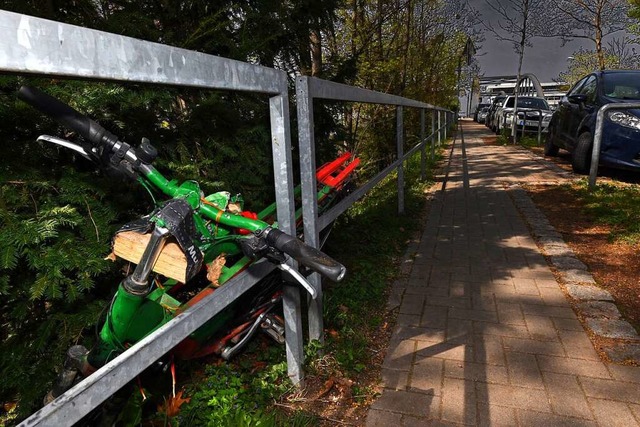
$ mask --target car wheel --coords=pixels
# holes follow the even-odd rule
[[[587,175],[590,171],[590,169],[592,154],[593,140],[591,132],[586,131],[581,134],[580,135],[572,153],[572,168],[575,173]]]
[[[544,151],[544,155],[547,156],[554,157],[558,155],[559,151],[559,147],[555,144],[556,140],[555,132],[554,128],[550,127],[548,131],[547,136],[545,142]]]

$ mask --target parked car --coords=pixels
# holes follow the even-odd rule
[[[502,102],[506,99],[506,95],[499,95],[494,98],[491,105],[485,120],[485,125],[491,129],[495,131],[495,122],[494,124],[495,117],[495,113],[498,108],[502,106]]]
[[[489,111],[489,107],[483,107],[477,114],[477,120],[475,120],[479,123],[485,123],[485,121]]]
[[[556,156],[561,147],[572,154],[572,168],[577,173],[587,174],[590,168],[597,111],[603,106],[612,103],[640,103],[640,70],[635,70],[595,72],[584,77],[562,98],[551,120],[545,146],[545,155]],[[604,165],[617,168],[636,170],[640,170],[640,109],[626,109],[624,110],[611,110],[605,116],[600,157],[600,162]]]
[[[537,133],[539,125],[544,133],[547,130],[552,114],[548,104],[544,98],[528,96],[518,96],[517,112],[518,116],[516,127],[517,132],[521,132],[523,127],[525,132],[533,132]],[[496,134],[500,133],[502,129],[510,128],[516,111],[515,104],[515,96],[508,96],[503,103],[495,112],[494,125]]]
[[[482,109],[486,107],[488,107],[491,105],[488,103],[479,103],[476,107],[473,118],[474,120],[475,121],[480,123],[479,118],[479,114]]]

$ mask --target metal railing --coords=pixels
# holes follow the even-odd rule
[[[277,216],[280,229],[290,234],[295,233],[295,216],[287,74],[282,71],[136,39],[0,10],[0,52],[0,71],[5,73],[43,75],[71,78],[146,83],[251,92],[269,95]],[[431,158],[435,157],[435,140],[440,146],[454,120],[450,111],[409,99],[306,77],[297,80],[303,205],[306,243],[318,247],[318,232],[393,170],[398,170],[398,212],[404,211],[404,160],[421,149],[421,168],[424,177],[426,161],[426,142],[431,140]],[[319,219],[315,194],[315,152],[313,138],[313,112],[312,103],[315,98],[397,105],[397,160]],[[100,404],[254,285],[275,267],[269,262],[258,262],[219,289],[153,332],[26,420],[20,425],[71,425]],[[283,302],[288,373],[294,384],[302,381],[303,341],[300,291],[297,287],[285,286]],[[421,108],[421,142],[404,154],[402,107]],[[309,309],[315,314],[310,319],[311,338],[322,338],[322,303]],[[432,134],[425,138],[425,110],[432,110]],[[318,275],[314,275],[314,287],[321,291]]]
[[[0,70],[5,73],[45,75],[74,78],[147,83],[252,92],[269,95],[269,102],[275,183],[276,203],[279,227],[289,234],[295,233],[292,160],[287,76],[286,72],[178,48],[0,10],[0,53]],[[204,299],[160,328],[26,420],[23,425],[69,425],[78,420],[149,366],[227,305],[253,286],[269,271],[271,266],[261,265],[236,277],[212,296]],[[287,343],[287,359],[289,375],[295,384],[302,378],[302,340],[300,292],[297,288],[286,286],[283,300]]]
[[[303,216],[305,243],[317,248],[320,244],[319,233],[341,214],[390,173],[397,169],[398,213],[404,213],[404,162],[417,151],[421,150],[421,175],[425,177],[426,153],[426,142],[431,140],[431,156],[434,157],[434,142],[436,133],[438,146],[442,144],[452,112],[429,104],[406,98],[305,76],[301,76],[296,79],[297,104]],[[316,194],[316,172],[313,99],[392,105],[396,106],[396,135],[397,157],[395,161],[319,218]],[[318,297],[309,303],[309,338],[323,341],[322,296],[321,280],[319,274],[315,273],[308,278],[318,293]],[[419,108],[421,112],[421,129],[420,142],[404,154],[403,107]],[[425,139],[425,110],[432,110],[432,134]],[[437,118],[438,127],[434,126]]]
[[[589,179],[589,190],[591,191],[595,188],[597,177],[603,133],[605,115],[608,111],[615,110],[640,109],[640,103],[611,103],[603,106],[599,109],[596,118],[596,122],[592,152]]]

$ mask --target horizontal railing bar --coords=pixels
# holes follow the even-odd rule
[[[49,75],[73,78],[125,81],[256,92],[270,94],[286,93],[288,84],[286,72],[202,53],[48,20],[0,10],[0,70],[10,73]]]
[[[221,287],[138,342],[114,359],[22,422],[19,426],[65,426],[72,425],[124,386],[158,359],[221,311],[242,294],[275,269],[275,265],[266,261],[256,263]]]
[[[340,215],[346,211],[349,207],[363,196],[367,192],[376,185],[403,162],[426,144],[429,138],[425,138],[425,140],[417,144],[404,154],[402,158],[396,160],[380,172],[373,178],[365,184],[356,190],[331,209],[322,215],[318,217],[318,231],[325,229],[328,226]]]
[[[395,95],[388,94],[367,89],[347,85],[311,77],[309,79],[309,91],[311,97],[329,100],[338,100],[342,101],[371,103],[402,106],[430,109],[435,110],[448,111],[448,110],[425,103]]]

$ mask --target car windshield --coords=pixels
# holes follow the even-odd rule
[[[540,98],[528,97],[518,97],[518,108],[528,108],[545,110],[549,110],[549,107],[545,99]]]
[[[640,100],[640,73],[634,72],[623,72],[619,73],[603,74],[603,85],[604,95],[611,98],[622,99],[627,99]]]

